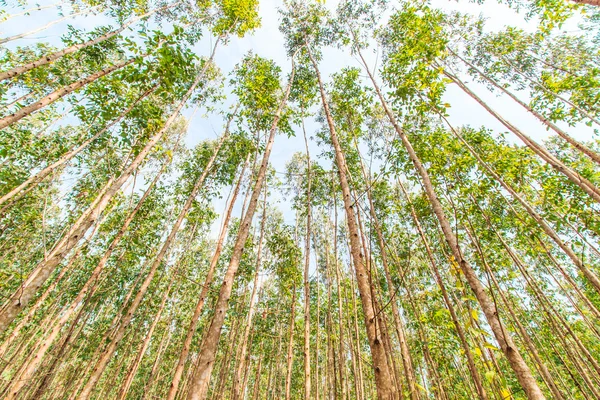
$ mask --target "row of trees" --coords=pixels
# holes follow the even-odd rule
[[[5,399],[154,398],[181,399],[505,399],[600,399],[600,219],[600,156],[597,140],[581,139],[600,125],[597,10],[570,2],[509,3],[540,23],[534,34],[512,27],[494,33],[485,29],[485,20],[458,13],[445,13],[423,2],[341,1],[334,12],[318,1],[285,0],[280,9],[280,25],[290,65],[285,67],[249,52],[229,74],[214,62],[220,48],[260,27],[257,0],[196,1],[71,3],[75,14],[104,13],[118,24],[83,32],[70,27],[59,48],[43,43],[2,49],[0,161],[0,391]],[[446,91],[455,88],[506,131],[456,124]],[[198,111],[222,115],[224,126],[218,137],[186,148],[185,136]],[[487,102],[490,92],[528,113],[549,136],[541,142]],[[304,146],[296,150],[283,171],[274,171],[269,162],[278,134],[299,137]],[[354,56],[359,66],[343,66],[329,78],[319,72],[326,52],[334,46]],[[577,18],[582,30],[576,35],[556,29],[568,18]],[[206,36],[213,38],[211,54],[197,55],[192,49]],[[277,208],[277,197],[284,195],[295,218]],[[6,44],[32,33],[27,32],[2,40]]]

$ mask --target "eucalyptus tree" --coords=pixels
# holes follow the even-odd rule
[[[264,184],[270,155],[274,142],[276,132],[283,112],[286,106],[294,76],[294,67],[292,63],[292,71],[289,82],[282,95],[280,95],[279,78],[279,69],[273,63],[256,57],[251,68],[244,67],[240,77],[245,87],[244,96],[238,97],[242,106],[247,106],[262,120],[260,125],[271,124],[260,167],[254,183],[251,197],[240,226],[234,248],[219,294],[215,308],[215,313],[212,319],[199,356],[197,362],[196,368],[192,376],[192,380],[187,399],[202,399],[206,398],[216,352],[234,280],[249,232],[259,196]]]
[[[49,274],[78,241],[102,212],[111,199],[141,164],[154,147],[163,137],[182,109],[198,87],[207,86],[206,82],[216,76],[211,69],[214,55],[220,38],[226,38],[230,31],[234,31],[238,34],[243,34],[239,27],[247,22],[241,18],[245,15],[237,17],[235,13],[224,15],[215,22],[214,31],[219,34],[219,38],[216,42],[210,58],[203,63],[202,68],[198,71],[191,62],[195,58],[188,52],[181,53],[179,67],[170,71],[176,75],[163,74],[156,77],[160,80],[165,80],[179,89],[175,92],[178,96],[176,105],[162,126],[162,115],[153,114],[153,118],[158,124],[147,124],[141,137],[149,136],[143,148],[139,150],[129,165],[123,166],[123,170],[117,177],[109,179],[104,188],[100,190],[100,194],[53,248],[51,254],[37,265],[22,286],[5,305],[0,313],[2,331],[12,321],[22,307],[28,303],[32,295],[47,278]],[[179,86],[179,79],[177,74],[182,74],[190,83]],[[171,64],[166,60],[172,59],[171,53],[166,52],[164,67]],[[169,95],[170,91],[166,90],[162,93]],[[166,85],[166,89],[172,85]]]
[[[383,71],[384,78],[393,91],[393,98],[399,107],[404,107],[410,112],[423,113],[427,111],[417,99],[418,87],[428,88],[423,96],[432,102],[439,103],[444,86],[437,80],[438,72],[430,67],[431,62],[443,53],[446,43],[440,24],[441,14],[424,6],[408,6],[392,16],[388,24],[388,29],[382,38],[385,50],[385,63]],[[528,397],[541,399],[545,398],[530,369],[517,348],[512,338],[504,329],[498,316],[496,305],[487,293],[475,271],[466,259],[437,195],[428,172],[415,151],[405,129],[400,126],[396,116],[390,107],[364,58],[361,59],[384,110],[400,139],[420,177],[431,206],[439,222],[455,262],[459,265],[482,309],[493,333]],[[361,42],[355,39],[352,44],[355,51],[360,52]],[[412,56],[415,52],[422,55],[418,60]]]

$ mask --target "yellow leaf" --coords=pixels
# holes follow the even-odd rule
[[[509,390],[505,388],[504,388],[502,389],[501,389],[500,393],[502,400],[510,399],[511,398],[511,394]]]
[[[419,384],[415,382],[415,385],[420,389],[427,393],[427,391],[424,387]]]

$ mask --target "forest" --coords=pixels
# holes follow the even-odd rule
[[[600,0],[52,0],[0,0],[0,399],[369,400],[437,400],[600,399]]]

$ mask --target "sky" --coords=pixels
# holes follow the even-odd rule
[[[261,28],[243,38],[232,38],[228,45],[219,47],[215,58],[225,77],[243,57],[249,51],[275,61],[285,72],[289,72],[291,64],[286,55],[283,38],[279,31],[279,17],[277,9],[282,6],[282,0],[260,0]],[[527,21],[507,7],[495,1],[488,1],[481,5],[466,1],[432,0],[432,5],[447,11],[454,10],[487,18],[486,31],[496,31],[504,29],[508,24],[530,31],[536,30],[534,21]],[[536,140],[547,138],[549,134],[539,121],[507,97],[491,93],[483,86],[466,79],[466,83],[495,110],[512,123]],[[473,100],[454,85],[449,85],[444,101],[452,105],[448,110],[450,122],[455,126],[470,125],[475,127],[484,126],[498,132],[506,132],[505,128]],[[8,47],[22,46],[44,40],[60,48],[60,37],[70,24],[79,29],[90,30],[97,26],[116,23],[102,15],[76,17],[56,24],[38,33],[9,43]],[[6,37],[35,29],[59,18],[56,8],[33,12],[28,16],[16,17],[0,24],[0,37]],[[205,115],[199,112],[192,118],[185,144],[190,147],[207,138],[215,138],[222,130],[224,123],[218,114]],[[285,166],[294,152],[305,150],[301,132],[294,137],[289,138],[280,134],[276,139],[270,163],[282,179]],[[360,67],[359,62],[347,52],[333,48],[327,48],[320,66],[321,72],[325,81],[329,80],[330,75],[348,66]],[[582,125],[574,127],[561,126],[578,140],[589,140],[594,136],[591,129]],[[209,56],[214,39],[206,35],[193,49],[200,55]],[[55,4],[55,0],[29,1],[23,8],[8,7],[6,11],[10,14],[39,5]],[[293,223],[294,214],[288,202],[276,195],[287,223]],[[315,121],[307,121],[307,134],[311,135],[320,128]],[[226,189],[224,198],[214,202],[215,210],[220,213],[225,207]],[[310,140],[310,150],[313,157],[321,152],[315,142]],[[326,0],[325,4],[331,11],[335,9],[340,0]],[[568,24],[562,29],[569,30],[576,29],[576,24]],[[375,61],[372,54],[369,59],[372,67]],[[236,100],[230,96],[227,102],[231,104]],[[184,115],[192,115],[189,108]],[[213,231],[219,229],[216,222]],[[65,13],[70,9],[64,8]]]

